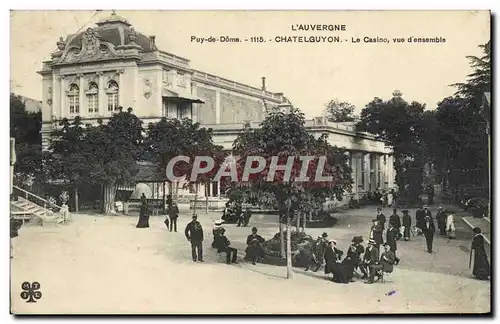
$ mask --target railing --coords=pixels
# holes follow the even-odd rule
[[[57,204],[52,203],[47,200],[29,192],[17,186],[13,185],[13,190],[15,195],[20,196],[33,203],[39,206],[44,208],[45,214],[47,214],[47,210],[51,210],[55,212],[59,211],[61,210],[61,206],[55,205]]]

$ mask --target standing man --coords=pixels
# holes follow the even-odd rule
[[[405,210],[401,211],[403,212],[403,219],[404,232],[403,234],[405,242],[410,240],[411,228],[411,218],[409,214],[409,211],[405,209]]]
[[[393,210],[393,214],[390,216],[389,221],[389,227],[390,227],[392,223],[392,225],[395,229],[399,231],[399,230],[401,226],[401,221],[399,215],[397,214],[397,210],[395,207]]]
[[[424,223],[423,232],[423,233],[425,237],[427,246],[427,251],[428,253],[432,253],[433,239],[435,230],[435,226],[433,221],[431,217],[426,215]]]
[[[378,221],[383,231],[385,228],[386,218],[384,214],[382,212],[382,208],[378,207],[377,210],[377,214],[376,218]]]
[[[439,207],[438,211],[436,215],[436,218],[439,230],[440,230],[440,235],[446,236],[446,220],[447,216],[443,209],[443,207]]]
[[[429,210],[427,205],[425,205],[423,206],[424,210],[424,216],[426,217],[428,216],[432,218],[432,214],[430,210]]]
[[[198,262],[203,262],[203,249],[202,245],[203,239],[203,230],[201,224],[197,220],[197,216],[195,213],[192,217],[192,221],[186,225],[185,233],[187,240],[191,242],[192,256],[193,262],[200,261]]]
[[[420,234],[421,236],[424,225],[425,219],[425,211],[421,208],[423,207],[419,207],[419,208],[416,212],[416,226],[418,233],[419,236]]]
[[[428,204],[430,205],[434,204],[434,187],[433,185],[429,185],[427,189],[428,200]]]
[[[179,214],[179,210],[177,204],[178,203],[173,203],[169,211],[170,223],[170,233],[174,229],[175,232],[177,232],[177,221]]]
[[[386,235],[386,245],[388,245],[393,253],[394,254],[395,264],[396,265],[399,263],[400,259],[396,257],[397,245],[397,240],[396,240],[398,233],[399,235],[399,230],[393,225],[395,224],[389,223],[389,228]]]
[[[369,238],[373,240],[375,243],[375,245],[380,252],[379,246],[383,244],[383,230],[377,219],[373,219],[373,224],[371,228]]]

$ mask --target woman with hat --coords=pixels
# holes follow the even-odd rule
[[[341,264],[340,265],[340,260],[343,253],[342,251],[336,248],[336,240],[329,240],[328,244],[325,250],[325,274],[333,273],[333,277],[332,279],[334,282],[341,283],[349,282]]]
[[[447,210],[446,213],[446,231],[450,239],[454,239],[455,237],[455,227],[453,211],[449,210]]]
[[[481,229],[476,226],[473,230],[474,236],[472,241],[471,250],[471,255],[474,250],[474,258],[473,275],[477,278],[483,280],[487,280],[490,276],[490,267],[489,263],[485,249],[485,241],[484,237],[481,233]]]
[[[361,256],[364,252],[364,247],[360,244],[364,241],[361,236],[355,236],[352,240],[351,244],[342,263],[345,268],[347,279],[352,280],[354,273],[356,268],[360,267],[361,261]]]
[[[316,241],[311,247],[311,254],[310,252],[311,257],[308,265],[306,266],[305,271],[307,271],[312,267],[314,272],[318,271],[321,266],[323,263],[325,253],[325,249],[328,243],[327,239],[328,235],[327,233],[323,233],[322,236],[318,237]]]

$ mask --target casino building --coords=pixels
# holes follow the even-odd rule
[[[105,121],[121,106],[125,108],[132,107],[135,113],[146,125],[163,117],[180,118],[188,117],[214,130],[214,141],[230,150],[235,138],[246,122],[257,128],[266,115],[266,111],[273,108],[286,109],[290,105],[282,93],[267,91],[264,77],[260,87],[243,84],[228,78],[196,70],[188,59],[159,49],[155,42],[155,36],[146,36],[138,31],[125,19],[113,12],[111,16],[97,22],[95,26],[61,38],[56,43],[56,49],[51,55],[51,59],[43,62],[43,68],[38,72],[42,78],[42,143],[45,150],[49,146],[51,132],[63,118],[71,119],[79,115],[85,123],[97,123],[98,118]],[[392,150],[372,135],[355,132],[353,126],[345,123],[330,123],[323,116],[306,121],[307,128],[314,134],[328,133],[331,144],[346,148],[350,153],[350,161],[354,178],[353,194],[362,194],[376,188],[392,188],[394,184],[394,174]],[[208,195],[216,206],[223,194],[218,184],[214,183],[208,190],[200,187],[200,196]],[[150,184],[152,196],[162,196],[162,185]],[[181,190],[180,194],[190,194]]]

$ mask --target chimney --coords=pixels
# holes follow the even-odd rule
[[[150,41],[150,45],[153,50],[157,49],[156,48],[155,40],[155,36],[151,36],[149,37]]]
[[[265,80],[266,82],[266,77],[262,77],[262,90],[265,91],[266,89],[266,85]]]

